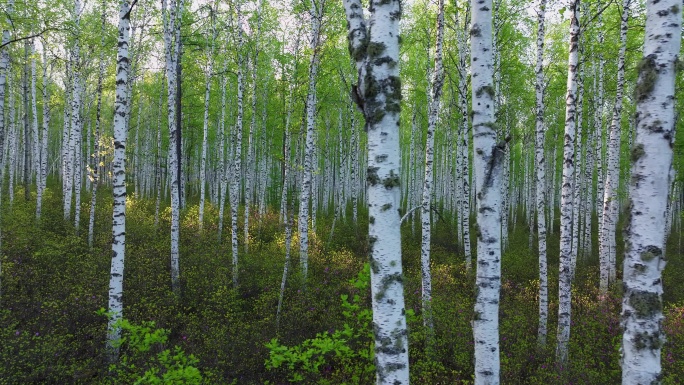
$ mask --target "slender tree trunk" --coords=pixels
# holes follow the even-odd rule
[[[671,177],[669,172],[673,157],[674,130],[676,123],[674,110],[675,98],[674,90],[678,55],[680,50],[682,17],[681,2],[672,0],[646,3],[646,25],[643,57],[638,66],[639,76],[635,89],[637,129],[635,143],[631,153],[632,165],[631,170],[629,219],[626,231],[626,248],[624,264],[624,293],[622,309],[622,324],[624,332],[622,340],[622,384],[650,384],[659,383],[662,376],[660,359],[663,342],[662,273],[666,260],[663,252],[665,240],[667,195]]]
[[[544,92],[543,51],[544,47],[545,25],[546,0],[540,0],[539,7],[537,11],[538,18],[537,43],[536,82],[535,86],[536,96],[536,125],[535,148],[536,171],[537,175],[536,188],[537,226],[539,263],[539,310],[538,343],[541,347],[546,345],[548,313],[548,271],[546,249],[546,220],[545,216],[546,198],[546,177],[545,173],[546,165],[545,155]]]
[[[308,239],[309,209],[312,191],[315,143],[314,138],[316,107],[316,82],[319,63],[319,56],[320,24],[323,10],[322,5],[323,0],[319,0],[317,4],[315,0],[311,0],[312,30],[310,40],[310,46],[313,52],[311,57],[309,71],[309,82],[306,103],[306,139],[304,159],[304,174],[301,186],[301,192],[299,210],[298,226],[300,243],[300,265],[303,282],[306,283],[308,272]]]
[[[91,167],[92,173],[92,186],[90,210],[88,237],[89,248],[92,248],[94,231],[97,196],[97,192],[99,184],[99,177],[98,170],[100,159],[99,143],[100,139],[102,94],[102,85],[105,67],[104,60],[105,35],[106,15],[106,1],[102,1],[102,34],[100,43],[102,51],[100,57],[96,94],[97,103],[96,110],[96,121],[94,155],[93,164]]]
[[[237,38],[237,118],[233,143],[233,179],[230,194],[231,216],[231,230],[233,277],[233,285],[237,287],[238,281],[238,216],[239,192],[241,181],[241,155],[242,145],[243,111],[244,78],[243,69],[244,64],[243,51],[243,33],[241,25],[242,20],[241,11],[241,0],[236,0]]]
[[[601,221],[601,233],[599,254],[600,258],[600,293],[603,298],[607,293],[610,282],[610,273],[611,259],[611,254],[615,253],[614,249],[617,212],[617,192],[619,173],[619,136],[623,96],[626,46],[630,0],[624,0],[621,20],[620,43],[618,58],[617,84],[616,97],[609,133],[608,158],[607,174],[605,182],[602,216]]]
[[[164,39],[168,88],[169,153],[169,163],[171,191],[171,280],[173,290],[176,294],[180,290],[179,253],[181,188],[180,157],[180,137],[179,133],[180,127],[179,114],[177,110],[179,106],[179,94],[178,90],[180,80],[178,76],[180,65],[178,61],[180,57],[180,26],[183,9],[183,0],[173,0],[171,9],[167,11],[167,0],[162,0],[162,10],[164,25]]]
[[[162,146],[161,121],[164,91],[164,86],[163,81],[164,77],[163,73],[160,78],[160,85],[159,106],[157,120],[157,144],[156,149],[155,172],[155,188],[156,192],[155,211],[155,217],[154,221],[155,229],[158,229],[159,219],[159,215],[162,193],[162,186],[166,189],[166,185],[162,183]]]
[[[215,18],[216,20],[215,10],[210,8],[211,26],[211,39],[209,52],[207,53],[208,61],[205,77],[205,96],[203,134],[202,151],[200,171],[200,191],[199,214],[199,227],[201,231],[203,227],[206,190],[206,169],[208,145],[208,134],[209,112],[210,95],[213,67],[214,46],[216,37]]]
[[[29,92],[28,75],[30,44],[28,39],[24,41],[24,62],[22,76],[22,116],[23,138],[23,177],[24,197],[26,201],[30,201],[30,194],[31,176],[32,168],[30,167],[31,163],[31,147],[32,149],[29,127]]]
[[[576,126],[577,71],[579,62],[578,57],[578,43],[580,30],[579,25],[579,0],[571,0],[568,7],[571,13],[569,58],[568,63],[568,71],[564,144],[561,201],[560,269],[559,274],[559,299],[558,322],[556,357],[558,363],[561,367],[566,365],[568,360],[568,347],[570,336],[571,302],[571,290],[572,228],[574,169],[574,141]]]
[[[469,16],[469,11],[466,9],[464,20],[463,28],[458,28],[456,33],[459,50],[459,58],[458,73],[459,77],[458,90],[458,101],[460,106],[461,118],[460,124],[461,138],[461,175],[462,197],[461,224],[463,235],[463,244],[466,266],[466,270],[470,272],[472,262],[470,232],[470,192],[471,188],[470,177],[469,146],[469,133],[468,88],[468,57],[469,53],[466,34],[470,24]]]
[[[422,229],[421,258],[421,270],[423,322],[428,331],[427,342],[429,349],[432,342],[434,330],[432,315],[432,291],[430,267],[431,216],[431,207],[433,190],[434,158],[434,141],[435,131],[438,119],[440,101],[444,79],[444,70],[442,60],[442,52],[444,29],[444,0],[439,0],[436,31],[435,62],[435,67],[433,72],[431,96],[429,106],[428,126],[425,159],[425,174],[422,195],[421,211]]]
[[[108,309],[110,316],[108,327],[107,348],[108,362],[115,363],[118,359],[119,348],[116,343],[121,337],[121,329],[118,321],[122,318],[123,306],[122,302],[124,270],[126,202],[125,159],[126,137],[127,137],[126,122],[127,105],[131,99],[128,93],[129,53],[130,16],[131,6],[128,0],[122,0],[118,27],[119,31],[117,59],[116,86],[114,122],[113,197],[113,222],[112,231],[113,235],[111,268],[109,290],[109,305]]]

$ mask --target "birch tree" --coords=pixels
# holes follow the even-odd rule
[[[579,62],[578,45],[580,29],[579,24],[579,0],[571,0],[567,6],[571,16],[567,84],[564,145],[563,146],[563,157],[561,201],[560,269],[559,274],[559,301],[556,358],[560,365],[565,365],[568,359],[568,345],[570,337],[572,262],[572,235],[574,168],[574,141],[576,126],[577,71]]]
[[[298,227],[300,243],[300,266],[304,282],[306,282],[308,271],[308,243],[309,209],[312,193],[315,143],[314,139],[316,103],[316,80],[318,71],[320,55],[319,47],[320,41],[320,31],[323,12],[324,0],[311,0],[310,11],[312,27],[310,39],[310,47],[312,51],[309,69],[309,81],[306,102],[306,136],[304,160],[304,173],[301,186],[301,191],[299,209]]]
[[[104,58],[106,14],[106,2],[102,1],[101,30],[102,34],[100,44],[102,50],[100,54],[98,74],[96,89],[96,109],[95,132],[94,154],[91,168],[92,184],[88,237],[88,243],[91,249],[93,245],[93,241],[95,220],[95,212],[97,200],[97,194],[99,183],[99,175],[98,171],[100,160],[100,147],[99,143],[100,139],[102,96],[102,88],[105,66]]]
[[[237,114],[235,128],[235,135],[233,139],[232,149],[233,153],[232,168],[233,168],[232,175],[233,179],[230,189],[231,223],[232,261],[233,273],[232,280],[235,287],[238,283],[238,215],[239,191],[241,180],[241,151],[242,145],[243,111],[244,77],[243,68],[244,64],[243,51],[243,37],[241,7],[241,0],[235,0],[236,15],[237,65]]]
[[[676,121],[674,109],[675,101],[674,87],[681,41],[682,10],[680,1],[670,0],[647,3],[644,47],[643,56],[638,66],[639,75],[635,89],[637,130],[631,157],[630,201],[628,224],[625,234],[626,238],[623,281],[622,324],[624,331],[622,341],[622,384],[659,384],[661,377],[660,351],[664,341],[662,326],[662,271],[665,265],[664,248],[670,167],[673,157],[672,148]]]
[[[203,136],[200,172],[200,192],[199,215],[199,226],[200,230],[203,228],[205,201],[206,192],[205,191],[207,182],[206,179],[206,170],[208,143],[209,110],[210,102],[210,95],[212,78],[214,55],[214,48],[216,37],[216,32],[215,21],[217,9],[209,8],[210,17],[211,21],[210,42],[208,42],[209,48],[209,52],[207,52],[207,66],[205,74],[205,87],[204,110]]]
[[[474,159],[478,231],[477,238],[477,257],[476,280],[477,292],[474,309],[473,329],[475,348],[475,384],[498,384],[500,368],[499,345],[499,314],[501,238],[501,189],[503,165],[506,141],[496,142],[494,107],[495,90],[493,86],[492,21],[492,0],[474,0],[471,5],[472,23],[470,31],[472,80],[472,116]]]
[[[399,21],[401,17],[401,6],[398,0],[373,0],[370,4],[370,20],[366,23],[360,0],[344,0],[344,5],[347,21],[349,46],[358,74],[358,83],[352,87],[352,96],[365,116],[368,138],[367,200],[369,209],[369,239],[371,274],[371,293],[374,328],[376,379],[376,384],[409,384],[408,343],[405,316],[401,257],[400,219],[398,210],[400,203],[400,171],[399,122],[401,94],[401,83],[399,77]]]
[[[442,59],[442,52],[444,29],[444,0],[438,0],[437,33],[435,49],[435,67],[433,72],[431,96],[429,103],[429,110],[425,160],[425,174],[422,195],[421,213],[422,229],[421,256],[421,270],[423,321],[424,326],[428,329],[428,344],[432,343],[433,324],[431,307],[432,295],[430,267],[431,216],[431,201],[433,189],[434,170],[434,143],[435,129],[437,125],[442,88],[444,81],[444,71]]]
[[[122,318],[123,306],[123,290],[125,242],[126,208],[125,154],[127,133],[126,124],[127,105],[130,99],[128,92],[129,57],[130,19],[131,5],[129,0],[122,0],[119,16],[118,31],[118,43],[116,73],[116,85],[114,123],[114,149],[113,172],[113,221],[112,230],[113,234],[111,268],[109,290],[109,303],[108,310],[110,315],[108,327],[107,348],[107,355],[110,363],[117,362],[119,346],[116,342],[121,338],[121,329],[117,322]]]
[[[607,173],[604,190],[599,256],[600,260],[600,293],[602,297],[607,294],[610,281],[610,271],[615,262],[614,257],[615,232],[617,223],[617,193],[619,173],[619,142],[621,114],[622,110],[625,66],[625,57],[629,14],[630,0],[623,0],[620,34],[620,46],[618,56],[616,98],[609,131],[608,160]]]
[[[539,310],[538,343],[542,346],[546,345],[548,310],[548,271],[546,249],[546,221],[545,216],[546,194],[546,179],[545,170],[546,166],[545,155],[544,95],[544,82],[543,61],[545,26],[546,0],[540,0],[537,15],[538,26],[537,33],[537,58],[535,70],[536,74],[535,94],[536,98],[536,125],[535,148],[536,172],[536,199],[539,271]]]
[[[168,100],[169,148],[169,163],[171,191],[171,273],[172,287],[175,293],[179,290],[179,245],[180,229],[181,177],[179,162],[181,161],[178,149],[181,145],[179,132],[180,128],[179,110],[179,96],[178,88],[180,79],[178,79],[181,43],[180,42],[180,26],[184,0],[172,0],[172,7],[168,10],[167,0],[162,0],[162,10],[166,67]]]

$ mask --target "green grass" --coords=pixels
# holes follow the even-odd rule
[[[265,345],[276,336],[283,345],[294,346],[320,332],[341,329],[343,322],[340,294],[361,294],[367,307],[371,297],[349,284],[367,260],[367,221],[352,225],[350,211],[345,220],[337,220],[334,237],[328,237],[333,217],[320,216],[310,250],[310,272],[307,290],[303,290],[299,276],[297,242],[293,242],[292,266],[279,331],[275,327],[275,313],[284,259],[284,236],[276,211],[251,220],[249,255],[240,250],[240,287],[233,288],[229,224],[224,224],[224,242],[217,242],[217,208],[206,207],[204,231],[199,231],[196,204],[183,211],[180,260],[182,291],[180,298],[172,295],[169,268],[169,209],[163,211],[159,230],[154,228],[154,200],[129,199],[127,210],[126,266],[124,288],[124,317],[134,324],[150,321],[169,331],[166,349],[176,346],[197,357],[205,383],[286,384],[287,373],[281,369],[269,371],[264,366],[269,353]],[[2,290],[0,318],[0,384],[51,383],[111,383],[103,357],[106,320],[95,311],[107,307],[111,229],[111,194],[102,188],[97,213],[95,245],[92,251],[87,248],[88,199],[83,199],[81,234],[77,237],[71,224],[64,223],[60,195],[48,188],[42,222],[34,223],[35,202],[24,202],[20,193],[11,208],[5,200],[2,207]],[[537,349],[537,258],[535,250],[528,250],[527,226],[519,222],[509,237],[511,242],[502,259],[503,268],[500,317],[502,384],[608,384],[621,382],[619,361],[621,288],[614,287],[604,307],[597,302],[598,270],[595,253],[579,261],[573,297],[573,318],[569,366],[560,372],[555,369],[554,354],[557,300],[558,232],[549,238],[550,306],[548,347]],[[435,228],[432,246],[433,303],[436,342],[433,355],[426,357],[420,314],[420,237],[411,235],[410,223],[402,227],[406,306],[419,314],[409,324],[411,382],[431,384],[467,384],[473,380],[473,342],[470,322],[473,316],[474,276],[466,273],[454,230],[447,227],[448,217]],[[668,264],[664,274],[667,342],[663,350],[663,368],[666,384],[684,377],[684,283],[680,278],[684,273],[677,234],[668,245]],[[317,383],[340,384],[354,377],[347,366],[332,361],[322,369]]]

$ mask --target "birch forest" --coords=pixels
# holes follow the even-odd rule
[[[488,384],[681,384],[684,378],[684,261],[683,253],[684,139],[681,45],[683,3],[670,0],[2,0],[0,9],[0,384]]]

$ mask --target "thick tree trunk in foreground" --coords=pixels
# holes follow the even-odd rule
[[[473,330],[475,347],[475,384],[498,384],[500,372],[499,323],[499,304],[501,267],[500,263],[501,255],[501,191],[503,164],[506,142],[496,143],[494,104],[492,37],[492,0],[478,1],[471,3],[472,12],[471,43],[473,140],[478,232],[477,237],[477,256],[476,279],[477,293],[474,310]]]
[[[662,271],[665,265],[664,249],[666,224],[666,211],[670,178],[670,167],[673,157],[674,128],[676,123],[674,111],[674,89],[677,63],[680,49],[682,16],[681,2],[673,0],[647,2],[644,50],[643,57],[638,67],[639,77],[635,88],[637,132],[631,157],[632,161],[630,192],[631,203],[626,238],[624,269],[624,294],[622,310],[622,324],[624,331],[622,342],[622,383],[626,385],[659,383],[661,376],[660,352],[664,341],[662,326]]]
[[[345,0],[344,4],[348,25],[348,37],[351,55],[356,63],[358,74],[358,83],[352,87],[352,96],[365,116],[368,138],[367,196],[369,211],[369,239],[371,275],[371,289],[375,345],[376,384],[409,384],[408,342],[405,315],[401,255],[400,218],[398,210],[400,206],[400,165],[399,126],[401,91],[401,83],[399,77],[399,22],[401,15],[400,1],[394,0],[371,0],[369,25],[373,29],[368,31],[360,0]]]

